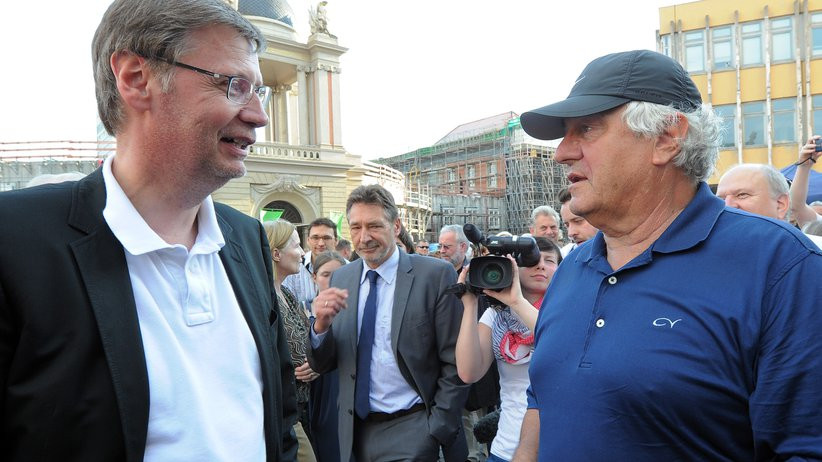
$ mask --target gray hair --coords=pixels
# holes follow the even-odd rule
[[[439,235],[441,236],[446,233],[451,232],[455,234],[456,239],[458,243],[468,243],[468,240],[465,234],[461,225],[455,224],[450,224],[452,225],[447,225],[442,228]]]
[[[765,164],[757,164],[747,163],[735,165],[723,174],[723,177],[735,171],[747,170],[752,171],[758,171],[764,176],[767,181],[770,195],[774,200],[783,195],[790,195],[790,190],[789,185],[784,175],[773,167]]]
[[[674,160],[674,165],[680,168],[695,184],[708,179],[714,171],[718,155],[719,138],[721,130],[721,121],[709,106],[704,104],[697,110],[685,113],[672,107],[648,102],[632,101],[627,104],[623,115],[623,119],[629,129],[638,136],[649,138],[661,135],[666,128],[672,126],[677,122],[678,114],[682,114],[687,119],[689,126],[686,137],[681,140],[681,150]]]
[[[191,33],[202,28],[223,25],[234,29],[251,43],[255,52],[265,48],[265,39],[261,31],[223,0],[115,0],[105,13],[94,35],[92,46],[92,58],[99,117],[108,133],[113,136],[120,130],[124,121],[124,113],[116,80],[110,65],[110,58],[116,53],[126,51],[147,58],[157,58],[176,61],[191,48],[189,40]],[[170,91],[174,68],[157,60],[150,60],[148,66],[160,76],[163,92]]]
[[[822,236],[822,218],[805,224],[802,230],[803,232],[810,235]]]
[[[363,185],[356,188],[351,192],[347,200],[346,207],[346,215],[348,216],[353,205],[358,204],[375,205],[380,206],[383,210],[386,218],[390,223],[394,223],[399,217],[399,213],[392,195],[387,189],[377,184]]]
[[[530,218],[530,224],[534,225],[538,216],[544,215],[552,217],[555,221],[558,226],[561,222],[560,217],[556,210],[552,207],[547,205],[543,205],[536,208],[532,211]]]

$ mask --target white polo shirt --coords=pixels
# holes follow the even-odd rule
[[[124,248],[136,305],[148,373],[150,402],[145,461],[264,461],[266,457],[260,360],[255,343],[238,303],[218,253],[225,243],[217,222],[212,200],[208,196],[201,205],[198,214],[198,235],[190,252],[184,245],[169,245],[152,230],[131,203],[112,174],[112,155],[104,162],[103,173],[107,196],[103,217]]]

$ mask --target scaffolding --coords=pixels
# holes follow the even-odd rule
[[[93,172],[114,149],[115,143],[111,141],[25,141],[21,142],[0,142],[0,191],[6,190],[21,189],[32,179],[42,174],[59,174],[77,172],[85,174]]]
[[[567,186],[567,181],[561,165],[553,160],[553,149],[548,147],[526,144],[516,144],[506,154],[505,159],[508,182],[505,199],[509,228],[512,233],[521,234],[529,231],[531,211],[535,208],[542,205],[549,205],[559,210],[558,195],[561,189]]]
[[[393,167],[406,175],[408,187],[413,191],[425,191],[432,199],[432,211],[429,224],[423,237],[435,241],[443,225],[472,223],[487,233],[505,231],[520,234],[527,231],[530,212],[535,206],[554,204],[557,192],[565,185],[561,169],[552,159],[553,148],[535,143],[524,135],[517,114],[508,112],[499,115],[461,125],[433,145],[400,155],[375,161]]]

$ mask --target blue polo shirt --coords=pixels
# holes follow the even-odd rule
[[[649,249],[615,272],[608,263],[602,233],[578,248],[559,267],[543,302],[535,330],[536,344],[530,367],[529,407],[540,410],[540,460],[598,461],[765,460],[800,455],[810,459],[822,459],[822,254],[807,238],[789,225],[724,206],[703,182],[693,200]]]

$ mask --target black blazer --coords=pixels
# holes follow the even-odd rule
[[[142,461],[145,449],[150,399],[144,350],[124,250],[102,217],[106,196],[102,173],[101,168],[77,182],[0,193],[0,422],[0,453],[6,461]],[[272,302],[272,270],[267,241],[260,223],[226,206],[215,204],[218,221],[226,242],[219,254],[259,352],[263,380],[264,424],[268,460],[293,460],[297,446],[291,428],[296,419],[293,370],[278,309]]]

